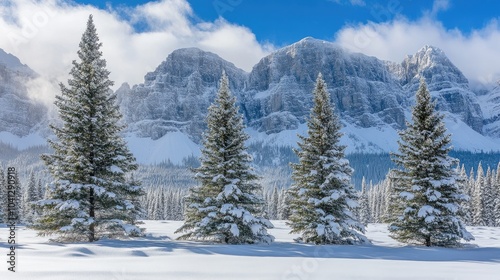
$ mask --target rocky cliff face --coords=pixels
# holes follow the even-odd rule
[[[27,66],[21,63],[15,56],[6,53],[0,49],[0,132],[4,131],[9,132],[19,137],[25,136],[39,129],[41,124],[47,119],[47,111],[44,106],[30,99],[28,95],[27,83],[36,77],[36,73]]]
[[[496,138],[500,138],[500,86],[496,86],[489,92],[485,95],[480,96],[479,99],[482,106],[484,117],[484,131],[486,135]]]
[[[414,55],[407,56],[401,64],[395,65],[393,64],[390,68],[409,97],[413,97],[418,88],[420,79],[424,78],[428,84],[428,88],[431,92],[437,103],[437,110],[444,111],[457,115],[463,121],[476,131],[482,134],[483,128],[483,115],[477,97],[469,87],[469,82],[458,68],[448,59],[443,51],[435,47],[429,46],[425,46]]]
[[[399,127],[404,126],[404,109],[406,105],[406,100],[403,90],[396,80],[380,60],[360,54],[349,53],[338,46],[334,44],[311,38],[306,38],[290,46],[283,48],[264,58],[255,66],[249,76],[248,87],[245,93],[245,105],[252,108],[247,116],[250,121],[250,125],[269,134],[287,129],[294,129],[308,117],[312,103],[312,93],[317,75],[320,71],[327,83],[333,101],[343,120],[363,128],[372,127],[387,124]]]
[[[332,99],[344,123],[359,128],[389,127],[393,129],[403,129],[406,115],[410,112],[413,99],[421,78],[425,78],[440,111],[447,112],[465,123],[479,133],[483,133],[483,114],[476,95],[470,90],[468,81],[439,48],[426,46],[400,63],[385,62],[362,54],[349,52],[332,43],[310,38],[306,38],[296,43],[278,50],[263,58],[248,74],[216,55],[193,48],[174,51],[155,71],[147,74],[144,83],[130,88],[125,85],[118,91],[126,119],[131,131],[142,137],[157,139],[171,131],[185,132],[197,144],[205,127],[204,120],[208,107],[215,95],[220,75],[223,69],[228,73],[232,90],[238,97],[240,107],[249,127],[269,135],[288,130],[295,130],[307,120],[312,104],[312,92],[317,75],[321,72],[327,83]]]
[[[218,84],[222,71],[226,71],[230,81],[230,87],[234,94],[239,94],[244,87],[247,74],[233,65],[214,54],[194,48],[175,50],[155,71],[146,74],[144,84],[137,85],[131,88],[127,85],[123,85],[117,92],[121,103],[121,107],[126,121],[129,125],[129,130],[142,137],[150,137],[155,140],[169,132],[176,131],[184,132],[197,142],[201,139],[201,134],[205,127],[204,122],[208,107],[215,97]]]

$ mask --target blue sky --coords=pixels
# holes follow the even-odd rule
[[[310,36],[320,39],[332,40],[336,32],[345,26],[363,24],[370,22],[381,23],[404,17],[409,20],[417,20],[423,16],[429,15],[443,24],[446,29],[457,29],[466,34],[484,27],[493,19],[500,16],[500,2],[495,0],[481,0],[479,5],[477,1],[464,0],[446,1],[420,0],[383,1],[353,0],[294,0],[280,1],[258,0],[188,0],[194,12],[193,21],[213,21],[220,17],[225,18],[229,22],[245,26],[254,32],[258,40],[262,42],[270,42],[277,45],[286,45],[297,41],[305,37]],[[74,2],[93,5],[105,9],[110,6],[115,8],[127,6],[131,7],[151,2],[146,0],[119,1],[78,0]]]
[[[492,0],[473,1],[467,0],[294,0],[281,1],[261,0],[159,0],[155,1],[137,0],[128,1],[68,0],[0,0],[0,48],[15,55],[40,74],[43,79],[36,86],[36,98],[50,101],[57,90],[45,81],[65,82],[89,15],[93,14],[111,75],[117,87],[126,82],[132,85],[143,82],[144,74],[154,70],[175,48],[194,47],[215,53],[246,71],[250,71],[258,61],[275,50],[309,36],[333,42],[350,51],[359,52],[385,60],[400,62],[408,55],[413,54],[426,44],[441,48],[455,65],[475,84],[490,87],[500,79],[500,2]]]

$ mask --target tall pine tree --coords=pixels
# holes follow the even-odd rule
[[[348,162],[344,157],[345,146],[339,144],[341,136],[339,119],[334,113],[327,87],[321,75],[319,73],[314,91],[314,106],[311,110],[310,118],[307,123],[308,129],[308,136],[298,136],[301,140],[298,144],[300,149],[295,151],[299,158],[299,163],[292,164],[294,185],[290,188],[291,200],[290,204],[291,214],[288,224],[292,229],[291,233],[301,233],[300,241],[308,243],[323,244],[346,244],[365,243],[369,242],[364,235],[364,226],[356,220],[353,210],[357,207],[357,193],[350,182],[353,171]]]
[[[38,194],[36,183],[35,175],[33,171],[31,171],[28,184],[23,197],[23,214],[24,220],[27,224],[31,224],[37,216],[37,212],[33,204],[37,201],[41,199]]]
[[[412,123],[407,122],[407,129],[400,132],[399,153],[393,155],[393,160],[401,168],[394,171],[394,182],[393,193],[390,212],[396,214],[391,220],[389,227],[392,237],[401,242],[423,244],[427,246],[456,246],[461,239],[470,240],[474,237],[466,230],[462,220],[462,211],[459,205],[468,198],[463,193],[463,186],[455,167],[457,161],[448,155],[450,149],[450,135],[446,134],[442,116],[435,111],[435,105],[431,100],[431,96],[423,79],[416,94],[416,103],[412,113]]]
[[[359,206],[358,215],[359,221],[363,223],[366,226],[368,223],[372,222],[371,219],[372,215],[370,209],[368,195],[368,191],[366,181],[364,176],[363,175],[362,182],[362,189],[359,200]]]
[[[56,97],[56,103],[63,126],[50,125],[57,139],[48,141],[55,153],[41,156],[54,179],[47,191],[49,198],[38,202],[44,209],[43,215],[34,226],[41,235],[57,233],[60,240],[71,241],[86,240],[90,242],[97,240],[101,237],[115,237],[140,234],[141,230],[135,226],[136,217],[138,213],[138,196],[142,195],[142,189],[137,183],[129,179],[127,174],[138,168],[120,133],[124,127],[119,123],[121,115],[115,101],[117,96],[109,89],[114,83],[108,79],[110,73],[106,68],[106,62],[102,57],[101,47],[92,16],[90,16],[79,46],[78,54],[80,61],[73,61],[73,67],[70,73],[71,77],[68,81],[69,87],[61,84],[61,95]]]
[[[475,181],[473,186],[472,207],[473,212],[472,213],[472,225],[477,226],[486,226],[485,217],[485,207],[484,203],[485,199],[484,184],[485,181],[484,176],[484,172],[481,161],[478,166],[477,173],[477,177]]]
[[[494,216],[495,222],[495,226],[500,227],[500,161],[497,166],[495,179],[494,188],[496,189],[495,206],[494,211],[495,215]]]
[[[234,244],[271,242],[274,238],[267,233],[267,229],[273,226],[268,220],[254,216],[263,205],[263,201],[255,194],[262,189],[255,181],[257,177],[250,166],[252,160],[250,155],[246,152],[245,142],[249,136],[244,133],[244,127],[242,115],[238,113],[235,97],[230,93],[227,76],[223,72],[218,93],[214,102],[209,108],[207,119],[208,128],[204,135],[201,162],[201,166],[194,170],[197,172],[196,177],[200,181],[200,186],[190,190],[190,194],[186,198],[185,223],[176,231],[185,233],[179,239],[202,240]]]

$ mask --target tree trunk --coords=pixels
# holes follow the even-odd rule
[[[90,188],[89,193],[90,191],[89,197],[89,201],[90,207],[89,212],[89,216],[93,221],[89,226],[89,242],[94,242],[95,240],[95,199],[94,192],[93,188]]]
[[[426,236],[425,244],[427,247],[431,247],[431,240],[430,236]]]

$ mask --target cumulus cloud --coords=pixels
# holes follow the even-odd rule
[[[447,29],[438,21],[428,16],[424,16],[420,20],[412,21],[402,18],[382,23],[370,23],[354,26],[345,27],[336,34],[336,41],[352,51],[359,52],[382,59],[396,62],[400,62],[408,55],[413,54],[425,45],[432,45],[443,50],[449,58],[464,74],[472,83],[489,84],[496,82],[500,77],[500,53],[497,48],[500,44],[500,25],[498,20],[492,20],[482,28],[465,34],[456,29]]]
[[[186,0],[161,0],[130,8],[118,7],[109,7],[105,10],[88,5],[80,5],[69,1],[53,0],[2,0],[0,4],[0,48],[15,55],[37,72],[47,81],[56,82],[66,82],[72,61],[78,58],[76,52],[89,14],[93,14],[95,23],[103,46],[102,50],[116,88],[123,82],[134,84],[141,83],[145,74],[155,69],[173,50],[184,47],[196,47],[216,53],[223,58],[232,62],[238,67],[248,71],[264,56],[273,50],[273,46],[269,44],[260,44],[253,33],[247,28],[229,23],[221,19],[211,22],[193,21],[193,11]],[[34,83],[32,93],[36,99],[51,100],[60,90],[39,81]]]

